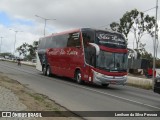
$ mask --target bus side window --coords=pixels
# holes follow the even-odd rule
[[[38,47],[40,48],[38,49],[46,49],[46,38],[41,38],[43,39],[40,39]]]
[[[46,40],[46,48],[53,48],[54,46],[53,47],[54,43],[52,40],[52,37],[47,37]]]
[[[85,31],[82,33],[83,39],[84,48],[85,47],[89,46],[88,45],[88,43],[94,43],[94,33],[90,31]]]
[[[85,48],[85,57],[86,63],[92,66],[95,66],[96,65],[95,61],[96,63],[96,51],[94,47],[90,46],[89,46]]]
[[[38,47],[38,49],[41,49],[41,41],[43,40],[39,40]]]
[[[45,40],[44,39],[40,39],[39,42],[38,49],[43,49],[44,48]]]
[[[68,34],[64,34],[66,35],[59,35],[57,39],[56,40],[56,47],[59,48],[63,48],[67,46],[67,41],[68,43],[67,38],[68,40]]]
[[[80,39],[80,33],[76,33],[78,32],[74,33],[70,33],[68,38],[67,47],[80,47],[81,46]]]

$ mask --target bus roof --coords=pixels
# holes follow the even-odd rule
[[[57,33],[52,33],[52,34],[48,36],[42,37],[40,38],[44,38],[54,36],[65,34],[73,32],[78,32],[82,29],[71,29],[73,30],[69,30]]]
[[[68,30],[62,32],[56,33],[52,33],[52,34],[47,36],[41,37],[41,39],[44,38],[54,36],[65,34],[69,33],[82,31],[86,30],[95,31],[105,31],[113,33],[122,34],[120,33],[115,31],[109,30],[105,30],[94,28],[80,28],[76,29]]]

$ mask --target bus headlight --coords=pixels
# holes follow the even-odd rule
[[[100,73],[94,71],[95,76],[97,77],[101,77],[104,76]]]
[[[125,78],[127,78],[127,75],[122,76]]]

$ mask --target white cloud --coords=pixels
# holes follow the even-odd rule
[[[50,34],[54,32],[57,32],[62,31],[68,29],[82,27],[100,27],[100,29],[103,29],[109,26],[101,27],[99,26],[107,25],[114,21],[119,21],[119,20],[126,11],[129,11],[136,8],[141,11],[147,10],[148,9],[154,7],[156,3],[155,2],[157,1],[149,0],[94,0],[1,0],[0,9],[0,11],[3,11],[8,14],[12,18],[18,18],[33,22],[34,25],[31,26],[29,25],[14,23],[10,26],[11,28],[24,31],[23,33],[18,33],[17,36],[17,41],[16,46],[20,45],[24,42],[32,43],[34,40],[38,40],[39,36],[43,36],[44,22],[42,19],[35,17],[36,14],[43,17],[47,18],[56,19],[55,21],[47,21],[46,34]],[[14,32],[7,30],[10,28],[3,26],[0,22],[0,33],[3,37],[4,34],[6,37],[3,42],[3,47],[2,47],[4,51],[6,50],[13,51],[14,33]],[[146,49],[152,52],[153,51],[152,46],[152,42],[147,42],[144,39],[144,42],[146,42]],[[152,10],[146,13],[150,14],[148,15],[155,15],[155,9]],[[132,46],[132,40],[130,40],[129,46]]]

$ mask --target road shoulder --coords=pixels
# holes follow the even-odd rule
[[[46,96],[41,94],[39,94],[30,89],[25,85],[20,84],[18,81],[11,79],[6,76],[2,73],[0,73],[0,84],[1,96],[0,103],[3,103],[3,107],[1,104],[0,106],[0,110],[3,111],[15,111],[13,110],[20,111],[57,111],[53,113],[57,116],[57,114],[65,117],[57,118],[59,117],[42,118],[38,118],[38,120],[58,120],[56,119],[65,120],[69,120],[82,119],[71,112],[68,113],[75,117],[68,117],[64,115],[63,114],[61,111],[68,111],[68,110]],[[2,93],[3,90],[3,95]],[[5,103],[7,104],[4,104]]]

